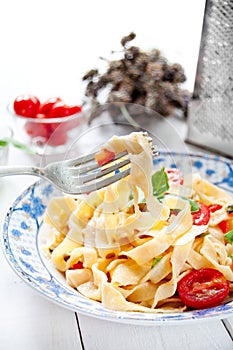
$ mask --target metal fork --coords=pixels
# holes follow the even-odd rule
[[[39,177],[48,181],[64,193],[72,195],[76,195],[91,192],[107,186],[129,175],[130,171],[130,165],[125,169],[121,169],[130,163],[129,157],[127,157],[128,153],[126,151],[118,154],[109,162],[101,167],[95,160],[96,152],[73,159],[63,161],[53,162],[42,168],[31,166],[16,166],[14,167],[4,166],[0,168],[0,177],[14,175],[33,175]],[[158,155],[158,153],[152,145],[152,153],[154,157]]]

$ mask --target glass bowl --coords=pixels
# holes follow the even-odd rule
[[[80,133],[82,133],[85,128],[87,119],[84,112],[80,112],[67,117],[53,118],[31,118],[18,115],[14,112],[13,103],[10,103],[7,107],[9,114],[10,112],[12,126],[15,138],[31,148],[35,153],[40,155],[45,154],[57,154],[64,153],[69,148]]]
[[[5,165],[7,164],[8,160],[9,147],[9,143],[8,140],[12,138],[13,134],[12,129],[6,125],[2,125],[0,121],[0,166]]]

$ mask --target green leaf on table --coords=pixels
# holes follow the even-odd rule
[[[7,140],[0,140],[0,147],[6,147],[9,143]]]
[[[168,177],[164,167],[162,167],[161,170],[158,171],[153,174],[152,177],[153,194],[159,199],[163,197],[166,192],[167,192],[169,188]]]
[[[31,148],[26,145],[22,143],[17,140],[11,139],[7,140],[13,145],[11,146],[15,146],[14,147],[24,151],[30,154],[35,154],[35,153]]]
[[[227,241],[232,244],[233,244],[233,230],[229,231],[224,235],[224,236]]]

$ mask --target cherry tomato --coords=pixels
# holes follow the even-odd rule
[[[35,117],[38,111],[40,106],[40,102],[38,98],[34,96],[30,95],[23,95],[16,97],[16,98],[13,105],[15,113],[21,116],[33,118]]]
[[[204,204],[200,202],[199,201],[200,209],[196,212],[192,212],[193,224],[194,225],[199,225],[197,226],[203,225],[207,225],[210,219],[210,211],[208,207]]]
[[[73,269],[82,269],[83,267],[83,263],[80,261],[79,261],[73,265],[72,268]]]
[[[48,125],[44,123],[36,123],[28,121],[27,121],[24,126],[24,128],[27,134],[32,138],[40,137],[40,138],[44,140],[40,142],[45,142],[49,139],[50,135],[51,131],[50,133],[49,125]]]
[[[212,204],[208,206],[209,209],[211,213],[213,213],[221,209],[222,209],[222,205],[218,204]]]
[[[66,131],[63,128],[59,127],[53,134],[53,130],[52,129],[50,137],[51,136],[48,140],[48,144],[51,146],[58,146],[62,145],[66,143],[68,138]]]
[[[181,184],[182,185],[184,181],[183,176],[179,170],[180,169],[174,168],[169,168],[165,170],[168,176],[168,180],[169,184],[170,185],[172,186]]]
[[[95,159],[96,161],[100,166],[105,164],[109,162],[114,159],[115,155],[115,153],[111,151],[110,151],[107,149],[103,149],[102,151],[96,154]]]
[[[218,224],[218,226],[222,231],[224,234],[228,232],[230,229],[230,222],[228,220],[224,220]]]
[[[54,104],[58,102],[62,102],[61,98],[57,97],[54,97],[50,98],[40,105],[39,112],[40,113],[47,115],[48,115]]]
[[[192,271],[182,278],[178,283],[177,289],[179,294],[180,298],[184,304],[192,308],[201,309],[215,306],[220,304],[228,294],[230,285],[222,273],[217,270],[210,268],[202,268],[204,269],[196,270]]]
[[[57,118],[64,117],[72,115],[81,111],[81,107],[79,106],[70,106],[65,104],[65,103],[61,101],[56,103],[55,103],[48,114],[49,119],[50,118]]]
[[[70,115],[73,115],[81,112],[82,111],[82,107],[77,105],[73,106],[70,106]]]

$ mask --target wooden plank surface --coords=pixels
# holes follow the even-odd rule
[[[75,313],[64,309],[47,300],[22,281],[10,267],[5,258],[2,249],[0,249],[1,272],[0,287],[0,349],[5,350],[21,349],[28,350],[56,349],[57,350],[71,349],[80,350],[81,346]],[[20,183],[12,178],[8,178],[1,181],[0,191],[1,195],[0,206],[0,224],[2,224],[5,213],[12,202],[34,179],[30,177],[19,177]]]
[[[27,350],[31,349],[35,350],[50,349],[62,350],[67,349],[81,349],[79,334],[75,314],[58,306],[42,297],[38,293],[28,286],[12,271],[5,260],[1,250],[0,255],[1,266],[0,301],[0,349],[5,350],[22,349]]]
[[[103,349],[120,350],[152,350],[156,349],[167,350],[210,350],[228,350],[233,349],[233,342],[224,326],[220,320],[195,323],[190,323],[186,325],[166,326],[152,327],[154,326],[136,326],[98,320],[85,316],[79,314],[79,320],[82,334],[82,338],[85,345],[85,350]]]

